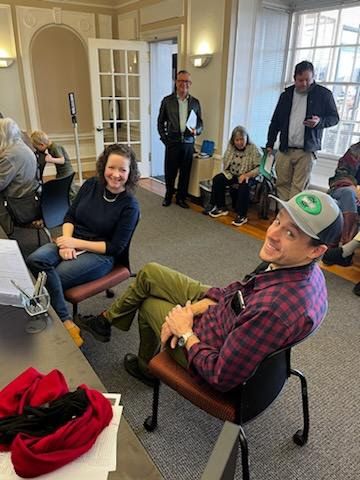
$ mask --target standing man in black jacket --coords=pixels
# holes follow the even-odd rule
[[[322,129],[336,125],[340,121],[332,93],[326,88],[315,83],[314,78],[314,68],[311,62],[303,61],[296,65],[294,75],[294,85],[289,87],[281,94],[271,121],[268,132],[267,151],[271,153],[279,131],[280,133],[280,145],[276,160],[276,171],[277,177],[276,184],[278,197],[286,201],[308,187],[311,173],[316,157],[315,152],[321,149]]]
[[[166,148],[165,155],[165,171],[166,193],[162,205],[166,207],[171,204],[176,176],[179,170],[179,176],[176,199],[176,203],[183,208],[189,208],[185,200],[186,198],[193,156],[195,136],[200,134],[203,127],[200,104],[198,100],[189,94],[190,87],[192,83],[190,73],[184,70],[178,71],[176,82],[176,92],[168,96],[164,97],[161,104],[158,119],[158,130],[160,137]],[[196,124],[195,128],[188,128],[186,124],[192,110],[196,116]]]

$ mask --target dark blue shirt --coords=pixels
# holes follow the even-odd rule
[[[83,184],[64,218],[64,222],[72,223],[74,227],[73,237],[91,241],[104,241],[106,244],[106,250],[105,254],[116,258],[122,253],[129,243],[133,232],[137,224],[139,213],[139,206],[135,197],[125,191],[117,195],[113,194],[107,190],[97,177],[92,177]],[[110,202],[105,200],[104,193],[106,198],[114,201]]]

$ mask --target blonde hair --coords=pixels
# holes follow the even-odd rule
[[[51,143],[49,139],[49,138],[45,132],[37,130],[39,131],[36,131],[32,132],[31,137],[32,142],[34,145],[45,144],[43,145],[49,146]]]
[[[4,157],[8,149],[21,140],[21,132],[19,127],[13,119],[9,118],[0,119],[0,158]]]

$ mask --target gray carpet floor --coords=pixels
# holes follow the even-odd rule
[[[301,449],[292,442],[292,436],[302,425],[300,387],[296,379],[290,381],[277,401],[261,416],[245,427],[249,443],[251,479],[256,480],[321,480],[354,480],[360,477],[360,426],[359,409],[360,391],[359,370],[360,298],[351,293],[352,284],[334,275],[326,273],[329,296],[329,313],[317,334],[293,350],[292,366],[301,370],[307,375],[310,404],[310,435],[308,444]],[[125,352],[137,353],[138,339],[137,325],[135,321],[130,331],[126,333],[114,331],[111,342],[106,344],[98,343],[85,333],[83,352],[109,391],[121,392],[125,417],[163,475],[166,480],[200,479],[223,423],[204,413],[166,387],[161,390],[158,430],[150,434],[143,429],[143,420],[151,412],[152,390],[131,377],[124,371],[122,360]],[[140,188],[137,195],[141,204],[142,217],[132,242],[131,261],[133,272],[149,261],[155,261],[176,269],[205,283],[221,286],[242,277],[257,265],[261,242],[190,210],[184,210],[175,205],[165,208],[161,207],[161,198]],[[98,313],[112,302],[101,294],[79,305],[81,314]],[[26,233],[27,241],[21,241],[22,230],[18,235],[24,253],[32,250],[36,240],[34,231]],[[116,295],[120,294],[129,283],[125,282],[115,289]],[[241,468],[239,464],[237,478],[241,479]]]

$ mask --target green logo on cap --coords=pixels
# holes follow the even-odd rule
[[[304,193],[297,196],[295,200],[298,206],[305,212],[312,215],[318,215],[321,213],[322,207],[320,199],[316,196],[312,194],[308,194]]]

